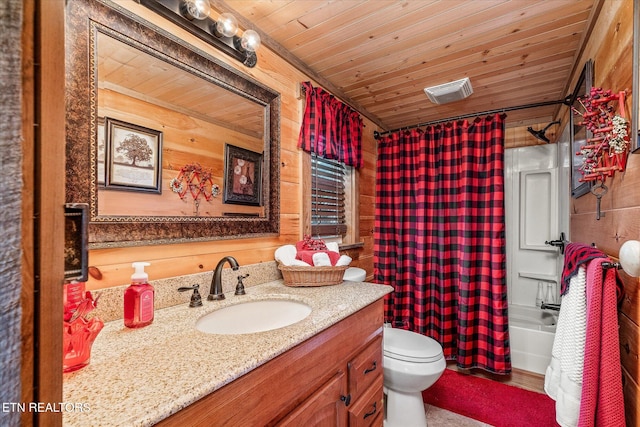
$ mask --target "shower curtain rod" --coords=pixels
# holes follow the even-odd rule
[[[374,137],[376,140],[385,135],[403,130],[408,130],[440,123],[459,120],[474,117],[493,114],[510,111],[546,106],[560,104],[571,105],[571,96],[568,96],[562,100],[552,101],[548,101],[517,106],[508,107],[469,114],[461,115],[449,118],[430,121],[418,124],[382,132],[374,131]]]

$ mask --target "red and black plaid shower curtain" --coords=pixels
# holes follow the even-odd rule
[[[464,368],[480,368],[497,373],[511,372],[507,310],[504,191],[504,115],[429,127],[394,133],[379,140],[376,186],[375,249],[375,281],[393,286],[396,290],[385,299],[385,320],[395,326],[430,336],[442,344],[446,359],[457,361],[458,366]]]

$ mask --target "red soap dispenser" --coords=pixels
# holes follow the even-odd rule
[[[133,328],[140,328],[148,325],[152,323],[154,318],[154,289],[148,282],[148,276],[144,269],[145,266],[151,265],[146,262],[135,262],[131,264],[134,269],[134,273],[131,277],[131,285],[125,290],[124,297],[124,323],[126,327]]]

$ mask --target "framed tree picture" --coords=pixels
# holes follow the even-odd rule
[[[225,144],[225,162],[224,195],[223,199],[224,203],[261,206],[262,200],[261,194],[262,192],[262,154],[251,151],[228,144]]]
[[[116,190],[151,192],[161,194],[161,188],[162,132],[107,117],[105,121],[106,133],[106,176],[105,189]]]

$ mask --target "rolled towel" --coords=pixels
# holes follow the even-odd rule
[[[311,265],[314,265],[313,256],[319,253],[325,253],[329,258],[331,265],[335,265],[340,257],[339,253],[327,250],[318,251],[302,250],[301,252],[299,249],[296,255],[296,258],[305,262]]]
[[[289,266],[295,266],[310,267],[311,265],[301,260],[297,259],[293,259],[292,264]]]
[[[312,257],[314,266],[330,266],[332,265],[329,257],[327,253],[323,252],[319,252],[314,254],[313,255]]]
[[[339,252],[339,244],[336,242],[327,242],[326,245],[327,249],[333,252]]]
[[[285,245],[276,249],[274,256],[276,260],[280,262],[285,266],[300,265],[298,264],[293,264],[297,261],[296,257],[297,251],[295,245]],[[304,263],[308,266],[310,264]]]
[[[347,266],[351,263],[352,259],[352,258],[346,255],[342,255],[338,260],[335,265],[338,266]]]

